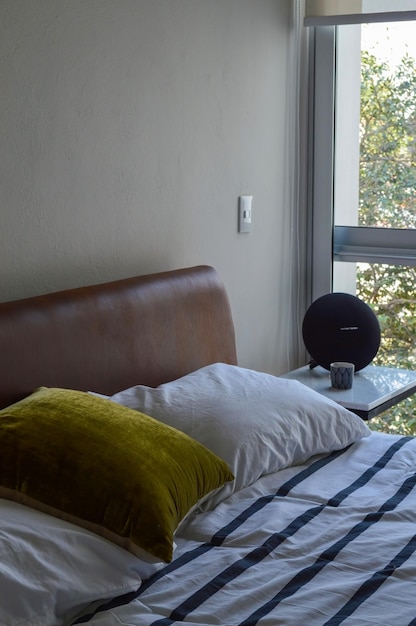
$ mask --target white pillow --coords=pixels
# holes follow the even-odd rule
[[[181,378],[154,388],[139,385],[113,395],[111,400],[140,411],[184,432],[210,449],[228,464],[236,480],[224,486],[205,508],[209,508],[226,497],[233,491],[239,490],[252,483],[261,476],[294,465],[301,464],[312,456],[343,448],[360,438],[370,435],[370,429],[358,416],[302,384],[296,381],[230,365],[219,363],[203,368]]]
[[[82,528],[9,500],[0,499],[0,626],[58,626],[69,623],[92,602],[106,600],[137,589],[142,581],[163,565],[145,563],[126,550]]]

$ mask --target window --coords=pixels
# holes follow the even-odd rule
[[[383,362],[411,367],[416,365],[413,345],[414,332],[412,311],[416,314],[416,276],[412,266],[415,262],[416,189],[416,103],[414,97],[416,86],[416,50],[413,33],[414,22],[399,22],[337,27],[336,77],[345,77],[344,67],[349,69],[345,80],[336,80],[335,96],[334,241],[333,289],[337,291],[346,290],[360,295],[376,309],[383,329],[383,343],[380,356]]]
[[[382,317],[391,325],[392,318],[386,314],[394,307],[407,306],[409,300],[416,314],[416,180],[416,103],[413,95],[416,89],[416,47],[408,21],[390,24],[353,25],[317,28],[314,41],[315,61],[314,162],[312,204],[313,208],[312,223],[312,300],[330,290],[357,293],[365,286],[363,276],[384,282],[374,283],[371,302],[377,307],[377,295],[384,291]],[[415,292],[399,288],[399,275],[405,283],[415,282]],[[400,54],[397,42],[405,43],[407,35],[408,46]],[[392,269],[390,279],[385,266],[402,268],[400,274]],[[386,287],[390,283],[391,301],[387,306]],[[414,360],[409,342],[407,357]],[[404,296],[397,302],[396,296],[399,291]],[[387,51],[386,58],[376,49]],[[374,266],[374,272],[369,271],[368,265]],[[366,288],[366,297],[372,295]]]
[[[311,35],[313,88],[311,172],[311,300],[330,291],[343,291],[359,295],[376,310],[382,329],[382,344],[376,362],[404,367],[416,367],[416,180],[416,53],[415,22],[400,21],[396,23],[318,26]]]

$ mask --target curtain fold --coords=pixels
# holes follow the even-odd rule
[[[292,0],[291,4],[289,48],[287,58],[287,70],[288,80],[285,87],[286,109],[285,152],[287,156],[285,163],[284,190],[284,213],[282,227],[287,234],[283,245],[282,254],[283,263],[290,271],[282,271],[281,275],[289,295],[277,321],[276,349],[281,350],[285,345],[286,359],[286,372],[305,363],[306,354],[301,331],[303,313],[306,309],[306,234],[307,215],[306,217],[307,139],[308,65],[309,32],[303,28],[304,0]]]

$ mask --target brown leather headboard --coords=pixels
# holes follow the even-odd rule
[[[0,303],[0,404],[1,408],[27,395],[39,386],[60,387],[111,394],[135,384],[154,386],[174,379],[210,363],[216,362],[237,363],[234,330],[229,302],[224,286],[215,270],[207,265],[142,276],[93,286],[78,288],[6,303]]]

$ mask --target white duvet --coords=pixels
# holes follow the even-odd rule
[[[17,503],[0,499],[0,626],[61,626],[72,623],[75,617],[92,602],[109,598],[136,590],[153,566],[144,563],[125,550],[84,529]]]
[[[416,626],[416,439],[374,433],[341,452],[328,457],[315,457],[304,465],[290,468],[261,478],[254,485],[236,493],[211,512],[194,515],[176,538],[178,544],[173,562],[143,584],[130,603],[99,610],[89,620],[95,626],[117,625],[130,626],[168,625],[178,623],[228,626],[260,624],[274,626],[282,625],[309,626],[345,624],[352,626]]]

